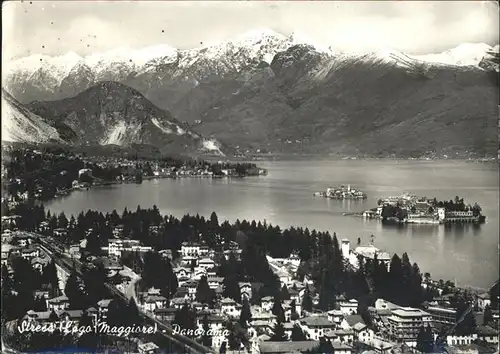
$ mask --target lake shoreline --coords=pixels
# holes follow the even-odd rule
[[[498,209],[497,167],[478,163],[471,170],[469,163],[448,161],[432,162],[432,168],[422,168],[422,164],[417,161],[402,164],[392,161],[344,161],[332,163],[321,161],[293,162],[262,162],[261,167],[268,169],[268,175],[263,177],[219,179],[202,178],[158,179],[138,185],[134,183],[123,184],[119,187],[103,188],[76,193],[44,203],[51,212],[77,215],[82,210],[93,209],[108,212],[156,204],[163,214],[181,217],[185,214],[209,216],[214,209],[221,219],[232,221],[247,219],[255,219],[283,227],[298,227],[335,232],[338,236],[355,242],[357,238],[367,239],[371,233],[375,236],[375,245],[392,253],[410,252],[412,258],[435,278],[452,279],[456,276],[459,283],[483,288],[498,277],[497,246],[498,216],[493,212]],[[478,202],[487,212],[488,223],[475,227],[468,225],[448,227],[435,227],[431,225],[401,225],[389,226],[373,220],[365,220],[361,217],[344,217],[344,213],[360,213],[376,202],[379,196],[390,195],[400,192],[405,187],[422,195],[435,196],[441,199],[452,198],[457,194]],[[321,190],[326,185],[340,185],[348,182],[363,189],[368,195],[368,200],[335,200],[313,197],[310,191]],[[474,180],[483,180],[481,186],[473,185]]]

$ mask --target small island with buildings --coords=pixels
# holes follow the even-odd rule
[[[345,186],[343,185],[339,187],[330,187],[325,190],[327,191],[313,193],[314,196],[321,196],[326,198],[343,200],[348,199],[366,199],[367,197],[365,193],[360,190],[353,188],[349,185]]]
[[[470,223],[479,224],[485,222],[485,216],[481,215],[482,209],[476,202],[475,205],[465,204],[464,199],[457,196],[455,200],[445,201],[439,201],[435,198],[431,199],[424,197],[420,197],[407,193],[400,196],[393,196],[378,200],[378,207],[363,211],[362,216],[369,219],[376,218],[388,223],[436,224],[459,223]]]

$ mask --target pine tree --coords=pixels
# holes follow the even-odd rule
[[[294,321],[298,319],[299,318],[299,314],[297,312],[297,307],[295,299],[293,300],[292,300],[290,304],[291,310],[291,316],[290,316],[292,321]]]
[[[477,326],[475,318],[473,311],[469,311],[469,305],[464,295],[459,295],[456,300],[456,304],[455,306],[457,310],[456,314],[456,318],[457,322],[463,320],[455,327],[455,333],[458,335],[467,335],[471,334],[475,331]]]
[[[211,214],[210,219],[210,224],[215,227],[219,227],[219,223],[217,215],[214,210]]]
[[[45,299],[42,297],[37,297],[35,300],[34,312],[35,311],[39,312],[46,311],[47,311],[47,308]]]
[[[132,326],[137,324],[140,323],[140,319],[141,319],[138,307],[134,297],[131,297],[127,306],[126,310],[127,316],[127,320],[128,324]]]
[[[425,331],[425,337],[424,335],[425,341],[425,351],[426,353],[430,353],[434,351],[434,336],[432,330],[433,329],[429,326],[426,326]]]
[[[312,306],[313,304],[312,299],[309,288],[307,286],[302,300],[302,309],[305,311],[311,312],[312,310]]]
[[[225,341],[223,341],[219,350],[219,354],[226,354],[227,350],[227,342]]]
[[[292,341],[306,341],[307,339],[306,335],[304,333],[300,327],[301,326],[295,325],[294,326],[292,329],[291,338]]]
[[[484,309],[483,320],[483,325],[488,325],[491,321],[492,323],[493,318],[492,311],[489,305],[486,305]]]
[[[408,289],[409,295],[409,304],[414,307],[419,307],[423,300],[423,296],[424,296],[423,292],[422,283],[423,278],[418,265],[415,262],[412,267],[411,274],[410,285]]]
[[[65,230],[68,226],[68,222],[69,223],[67,218],[64,212],[61,212],[59,216],[58,217],[57,222],[57,226],[60,228],[64,228]]]
[[[59,319],[59,318],[55,312],[56,311],[52,310],[51,311],[49,315],[49,318],[48,319],[50,323],[54,323],[58,321]]]
[[[180,326],[181,328],[186,329],[193,329],[193,331],[196,327],[196,316],[187,303],[185,303],[183,307],[178,311],[176,312],[175,316],[174,323]]]
[[[214,297],[213,291],[210,288],[208,284],[207,277],[203,275],[198,283],[196,293],[196,301],[206,304],[212,304]]]
[[[252,319],[252,317],[250,305],[248,299],[245,297],[243,300],[242,309],[240,315],[240,325],[244,328],[248,328],[248,326]]]
[[[89,315],[87,311],[83,311],[82,315],[80,318],[79,322],[79,326],[82,327],[92,326],[93,321],[91,316]]]
[[[280,322],[285,322],[285,316],[283,308],[279,296],[275,296],[274,299],[274,303],[272,309],[272,313],[277,317],[277,321]]]
[[[281,289],[281,300],[283,301],[288,300],[290,299],[290,295],[287,287],[285,283]]]
[[[334,353],[335,351],[330,341],[322,337],[321,339],[320,337],[320,342],[318,346],[309,351],[306,351],[306,353],[316,353],[320,354],[329,353]]]
[[[488,293],[490,297],[491,305],[489,306],[493,309],[499,309],[499,301],[498,303],[500,292],[500,280],[499,280],[492,286],[488,292]]]
[[[273,330],[273,334],[271,337],[271,341],[287,341],[288,339],[284,329],[283,324],[281,321],[278,321]]]
[[[211,347],[212,345],[212,338],[209,334],[210,327],[208,317],[206,314],[203,319],[202,326],[203,330],[203,334],[201,340],[202,344],[207,347]]]
[[[69,276],[67,280],[64,293],[68,297],[70,304],[70,308],[75,309],[83,309],[87,308],[89,304],[84,287],[83,281],[79,278],[76,272],[72,272]]]
[[[321,278],[321,281],[319,289],[319,308],[324,311],[328,311],[333,297],[335,296],[330,285],[329,278],[330,278],[326,270],[323,270]]]
[[[127,313],[127,304],[120,298],[112,300],[108,305],[107,318],[107,323],[111,326],[126,326],[128,322]]]
[[[424,353],[425,353],[425,330],[423,326],[421,326],[417,335],[416,342],[416,348],[419,352]]]
[[[238,335],[237,334],[237,330],[233,323],[228,323],[227,325],[227,329],[229,333],[228,338],[228,342],[227,346],[228,346],[230,350],[239,350],[241,347],[241,342]]]
[[[388,300],[395,302],[399,305],[401,302],[401,298],[400,294],[401,290],[401,284],[403,279],[403,275],[402,264],[401,260],[397,254],[394,254],[391,260],[389,272],[389,283],[387,287],[387,292]]]
[[[230,298],[239,303],[241,303],[241,294],[239,286],[237,281],[235,277],[232,274],[225,277],[223,283],[224,287],[223,296],[226,297]]]

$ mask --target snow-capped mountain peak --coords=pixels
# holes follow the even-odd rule
[[[100,81],[114,81],[136,85],[142,89],[162,86],[165,78],[180,80],[186,85],[193,87],[210,77],[223,77],[239,73],[249,68],[258,67],[265,62],[270,65],[278,52],[284,52],[293,46],[298,45],[301,52],[315,51],[321,55],[322,60],[329,57],[339,64],[359,60],[416,69],[426,69],[432,66],[472,66],[489,71],[496,60],[487,60],[495,49],[484,43],[475,44],[465,43],[457,47],[438,54],[416,55],[407,55],[391,49],[358,52],[352,51],[340,51],[336,47],[323,43],[317,43],[304,33],[294,32],[286,36],[266,28],[259,28],[234,37],[234,39],[187,50],[179,50],[166,44],[161,44],[140,49],[124,47],[83,57],[73,52],[57,57],[37,54],[6,63],[3,78],[3,85],[9,88],[21,102],[69,97],[86,89]]]
[[[421,55],[412,55],[412,57],[418,60],[435,64],[457,66],[478,66],[486,53],[495,49],[486,43],[463,43],[454,48],[445,51],[441,53]]]
[[[120,62],[129,63],[129,65],[143,66],[152,59],[168,56],[175,54],[177,50],[169,45],[161,44],[160,45],[152,46],[140,49],[134,49],[127,47],[120,47],[106,52],[96,53],[86,57],[85,60],[91,67],[100,63],[107,63]]]
[[[317,51],[330,55],[334,54],[332,47],[325,44],[315,42],[305,34],[296,31],[287,36],[267,28],[259,28],[245,32],[231,40],[188,50],[178,50],[166,44],[161,44],[140,49],[134,49],[127,47],[123,47],[83,57],[73,52],[60,56],[52,57],[46,55],[36,54],[17,60],[8,62],[5,67],[7,76],[14,74],[20,79],[28,79],[40,68],[55,78],[55,82],[59,82],[78,64],[82,62],[98,74],[103,72],[120,70],[144,72],[152,70],[151,65],[174,62],[179,54],[184,58],[181,66],[192,65],[201,57],[211,60],[230,60],[230,56],[239,56],[244,55],[249,59],[262,60],[270,63],[277,52],[285,50],[292,45],[305,44],[313,46]],[[483,43],[464,43],[452,49],[437,54],[415,55],[403,56],[436,65],[471,66],[478,66],[484,56],[495,48]],[[402,55],[394,50],[380,50],[375,53],[340,53],[336,51],[335,55],[346,57],[363,56],[372,56],[389,61]]]

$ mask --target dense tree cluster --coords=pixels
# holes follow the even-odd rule
[[[200,302],[200,303],[209,305],[211,308],[214,305],[216,297],[215,291],[209,287],[208,283],[207,278],[206,276],[202,276],[198,283],[196,291],[196,301]]]
[[[407,210],[397,205],[393,205],[387,204],[382,207],[382,211],[381,215],[384,221],[385,220],[389,218],[396,218],[400,220],[402,220],[406,218],[408,214]]]
[[[477,325],[476,318],[474,314],[472,303],[473,301],[471,295],[467,292],[458,292],[452,299],[452,306],[457,309],[456,316],[456,322],[455,333],[458,335],[468,335],[472,334],[476,332]]]
[[[278,320],[278,321],[274,327],[273,330],[273,335],[272,335],[270,340],[273,341],[288,341],[288,337],[285,332],[284,325],[283,327],[283,322]]]
[[[127,302],[121,298],[116,298],[111,301],[108,306],[107,319],[107,323],[111,326],[132,326],[136,325],[141,322],[141,317],[136,303],[133,297]]]
[[[7,188],[9,195],[15,195],[27,192],[29,197],[33,198],[36,192],[41,189],[42,193],[41,198],[50,198],[54,196],[56,189],[66,189],[71,187],[73,181],[78,178],[78,171],[86,166],[81,159],[61,153],[57,154],[44,151],[37,152],[27,149],[20,149],[9,152],[9,159],[6,163],[7,179],[8,179]]]
[[[249,324],[250,323],[252,319],[252,315],[250,306],[249,302],[247,298],[246,297],[243,301],[242,307],[240,315],[240,325],[244,328],[248,328]]]
[[[435,344],[434,343],[434,337],[432,329],[430,326],[426,326],[425,329],[422,325],[419,330],[419,332],[416,339],[416,348],[419,352],[424,353],[433,353],[434,351]]]
[[[12,261],[13,274],[11,276],[4,264],[2,267],[2,284],[1,288],[2,294],[2,303],[9,306],[2,306],[1,316],[4,323],[12,320],[21,318],[25,316],[27,311],[35,308],[37,302],[34,296],[34,291],[41,288],[43,276],[31,266],[30,262],[20,257],[14,257]],[[50,274],[47,274],[46,278],[50,278]]]
[[[499,302],[500,290],[499,292],[500,285],[500,281],[498,281],[490,288],[489,293],[491,304],[491,308],[494,309],[499,309]]]
[[[188,303],[185,303],[182,308],[175,313],[174,324],[178,325],[180,328],[188,330],[195,330],[196,328],[196,314],[194,310],[190,307]]]
[[[463,198],[460,198],[456,195],[455,200],[443,201],[437,201],[435,197],[434,199],[434,203],[432,203],[438,207],[441,207],[446,209],[446,211],[466,211],[471,210],[473,211],[475,216],[480,215],[481,211],[481,207],[476,203],[472,206],[470,205],[466,205]]]
[[[334,353],[335,351],[330,341],[323,337],[321,339],[320,337],[320,342],[316,347],[311,350],[306,351],[303,353]]]
[[[142,290],[153,288],[159,289],[162,295],[170,299],[177,290],[178,286],[177,279],[173,271],[170,260],[163,257],[155,252],[149,252],[144,255],[143,267],[140,273],[141,275],[141,279],[138,284]]]

